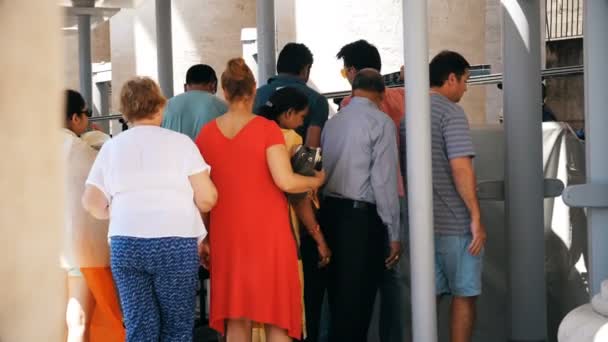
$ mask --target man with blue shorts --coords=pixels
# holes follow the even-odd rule
[[[435,246],[435,266],[436,292],[438,300],[445,296],[452,296],[450,312],[450,342],[471,342],[476,312],[476,299],[481,293],[482,260],[486,235],[485,229],[481,221],[479,204],[476,192],[476,178],[472,162],[475,155],[467,117],[463,109],[457,104],[466,91],[470,65],[463,56],[455,52],[443,51],[433,58],[430,64],[432,153],[433,191]],[[402,134],[406,133],[402,124]]]

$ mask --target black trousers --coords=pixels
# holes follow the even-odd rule
[[[309,342],[315,342],[319,341],[319,333],[323,299],[327,284],[327,268],[322,269],[318,267],[319,260],[319,255],[316,242],[307,232],[302,232],[300,249],[303,266],[304,280],[304,299],[306,319],[307,337],[304,341]]]
[[[330,310],[330,342],[366,342],[376,294],[385,269],[384,262],[387,243],[387,234],[386,229],[378,215],[374,205],[367,205],[348,200],[326,197],[322,206],[321,220],[325,230],[328,243],[333,255],[328,270],[328,295]]]

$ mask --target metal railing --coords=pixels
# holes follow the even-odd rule
[[[560,77],[583,74],[584,70],[583,65],[577,66],[561,67],[546,69],[541,71],[541,78]],[[502,82],[502,73],[495,73],[486,75],[474,76],[470,77],[468,81],[468,85],[484,85],[497,84]],[[118,120],[123,120],[122,114],[113,114],[111,115],[91,117],[88,121],[95,122]],[[351,90],[346,90],[344,91],[332,92],[321,94],[329,100],[337,98],[342,98],[351,95]],[[391,85],[389,88],[404,86],[402,84],[400,85]],[[124,125],[124,121],[120,122]]]
[[[99,122],[115,120],[122,120],[123,118],[121,114],[111,114],[113,115],[96,116],[89,118],[89,121],[92,122]]]
[[[546,41],[552,40],[583,37],[583,0],[545,0],[546,12]]]
[[[583,65],[578,66],[560,67],[541,70],[541,78],[556,77],[560,77],[572,75],[578,75],[583,74],[584,70]],[[502,82],[502,73],[491,74],[478,76],[473,76],[469,78],[468,83],[470,85],[482,85],[497,84]],[[321,94],[329,99],[345,97],[351,95],[351,91],[340,91]],[[400,85],[393,85],[387,87],[391,88],[404,86],[402,84]]]

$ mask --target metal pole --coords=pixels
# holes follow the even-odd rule
[[[507,220],[508,240],[510,298],[509,302],[510,332],[510,341],[545,341],[547,337],[545,273],[544,268],[543,180],[542,157],[542,150],[540,50],[540,0],[502,0],[503,28],[503,61],[504,65],[503,84],[505,131],[506,138],[505,185],[506,192],[505,215]]]
[[[274,0],[256,0],[256,12],[257,40],[258,54],[257,58],[258,62],[258,83],[262,84],[266,84],[267,80],[276,73],[275,30],[275,17]]]
[[[77,17],[78,21],[78,33],[79,55],[79,67],[80,91],[90,109],[93,109],[92,82],[92,68],[91,45],[91,19],[90,15],[80,15]]]
[[[434,263],[434,238],[432,185],[430,101],[429,94],[429,76],[427,14],[427,1],[403,0],[403,9],[405,64],[406,110],[406,142],[407,174],[409,213],[411,266],[412,282],[412,325],[414,342],[437,342],[437,326]]]
[[[585,70],[584,79],[585,98],[586,160],[587,184],[608,184],[608,155],[605,150],[608,145],[608,116],[605,112],[608,107],[608,97],[605,92],[605,81],[608,77],[608,67],[604,64],[608,58],[608,41],[604,35],[608,30],[608,2],[604,0],[592,0],[584,2],[584,66]],[[608,230],[606,226],[608,222],[608,208],[599,208],[593,207],[587,209],[590,262],[589,268],[590,272],[591,297],[600,292],[601,281],[608,279]]]
[[[174,92],[173,77],[173,62],[172,31],[171,8],[171,0],[155,0],[156,12],[156,30],[158,78],[160,87],[165,97],[169,98],[173,96]]]

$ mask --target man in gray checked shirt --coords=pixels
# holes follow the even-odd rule
[[[352,81],[353,97],[351,103],[328,121],[322,133],[323,162],[327,177],[321,214],[321,222],[333,255],[328,271],[328,289],[330,312],[330,341],[366,342],[375,296],[385,268],[393,267],[398,261],[401,253],[400,220],[397,171],[398,159],[395,126],[392,120],[379,109],[385,90],[383,79],[377,71],[372,69],[362,69]]]

